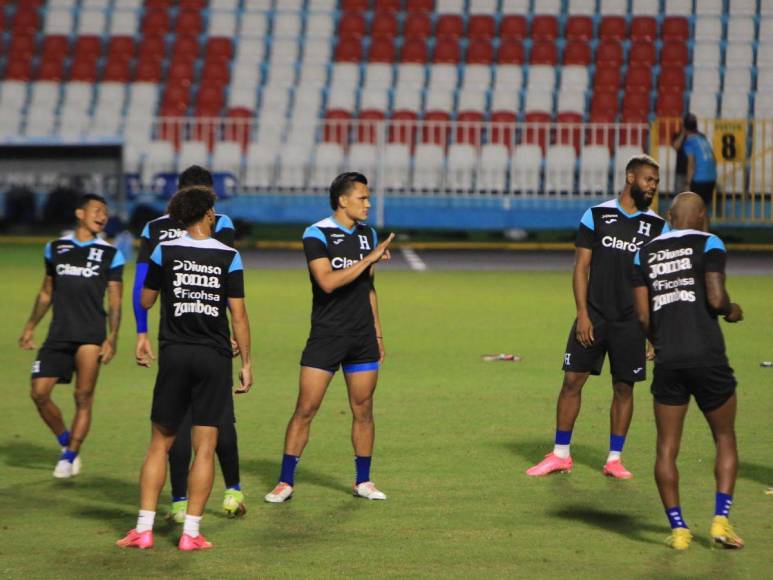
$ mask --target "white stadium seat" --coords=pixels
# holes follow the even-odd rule
[[[327,68],[324,64],[304,63],[301,68],[297,86],[296,89],[303,87],[313,87],[320,88],[326,86],[328,74]]]
[[[340,88],[334,85],[328,96],[327,105],[327,110],[335,109],[353,112],[356,107],[356,94],[352,88],[346,87]]]
[[[464,69],[464,74],[462,88],[464,90],[473,90],[484,91],[488,89],[491,84],[492,76],[492,69],[487,65],[467,65]]]
[[[448,151],[448,167],[446,173],[446,187],[451,190],[467,192],[473,190],[473,182],[476,170],[477,162],[477,152],[475,147],[471,144],[457,143],[449,146]]]
[[[314,63],[327,65],[330,60],[332,52],[332,46],[329,40],[311,39],[304,43],[303,63]]]
[[[658,148],[658,155],[657,160],[660,166],[660,173],[659,193],[680,193],[674,191],[675,187],[676,165],[676,152],[674,148],[668,145],[660,145]]]
[[[665,0],[665,13],[670,16],[686,16],[688,17],[692,15],[693,0]]]
[[[239,29],[240,43],[246,38],[264,38],[268,33],[269,22],[267,14],[262,11],[252,11],[255,9],[250,5],[250,9],[241,13],[239,20]]]
[[[769,118],[773,118],[773,93],[765,91],[767,92],[757,92],[755,103],[755,117],[764,119]],[[771,141],[773,141],[773,135],[771,135]]]
[[[729,15],[755,16],[757,13],[757,0],[729,0]],[[761,0],[761,6],[770,5],[769,0]]]
[[[363,90],[366,91],[374,89],[386,89],[391,88],[393,81],[393,73],[391,64],[381,63],[371,63],[366,66],[364,76]]]
[[[334,34],[335,26],[334,18],[332,13],[311,13],[307,15],[305,34],[306,38],[330,39]]]
[[[421,107],[421,93],[419,89],[414,89],[410,88],[402,90],[399,89],[395,92],[393,108],[396,111],[411,111],[418,112]]]
[[[307,141],[306,143],[289,143],[283,147],[279,155],[280,169],[277,185],[284,187],[299,188],[305,188],[308,170],[310,154],[310,145]]]
[[[450,113],[453,109],[453,92],[442,89],[431,89],[426,92],[425,111],[441,111]]]
[[[457,69],[456,65],[448,64],[437,64],[429,67],[429,74],[428,89],[433,90],[438,90],[452,91],[456,88],[458,80],[457,77]]]
[[[541,148],[537,145],[521,145],[514,148],[511,165],[511,177],[510,190],[524,194],[538,194],[540,190],[540,182],[542,155]]]
[[[507,90],[517,92],[520,90],[523,84],[523,72],[521,66],[511,65],[502,65],[495,68],[495,90]]]
[[[331,89],[336,90],[344,88],[349,88],[353,91],[359,84],[359,67],[357,64],[347,63],[336,63],[332,69],[332,74],[330,83]]]
[[[21,109],[26,101],[28,84],[20,81],[7,80],[0,82],[0,107],[3,111],[16,108]]]
[[[444,152],[442,146],[431,143],[422,143],[417,145],[415,149],[413,182],[413,189],[418,190],[433,190],[443,188],[443,177],[445,172],[444,163]]]
[[[77,30],[77,34],[83,36],[88,35],[99,36],[101,37],[104,33],[106,26],[106,14],[104,10],[82,10],[80,13]]]
[[[628,12],[628,0],[600,0],[600,14],[607,16],[626,16]]]
[[[249,145],[246,153],[244,178],[242,183],[245,187],[252,188],[269,188],[273,183],[277,150],[275,146],[255,142]]]
[[[555,145],[548,147],[546,156],[545,179],[545,191],[549,193],[574,192],[574,178],[576,155],[574,147],[567,145]]]
[[[502,4],[501,9],[502,14],[514,14],[523,15],[529,12],[530,0],[502,0]]]
[[[542,65],[533,65],[529,67],[528,78],[528,86],[529,90],[537,89],[547,91],[551,91],[554,89],[556,80],[554,67]]]
[[[360,110],[370,110],[387,111],[389,104],[389,96],[388,89],[384,88],[379,90],[373,89],[366,91],[362,91],[360,102]]]
[[[53,136],[54,127],[56,120],[53,110],[44,110],[34,110],[30,112],[27,117],[27,124],[25,130],[25,136],[32,138],[45,138]]]
[[[717,16],[707,16],[705,13],[697,12],[701,15],[696,17],[695,22],[695,28],[694,39],[699,42],[702,41],[718,41],[722,40],[722,20]]]
[[[717,42],[711,41],[713,42],[703,42],[694,44],[693,57],[693,65],[697,67],[705,66],[710,67],[719,67],[721,64],[721,45]]]
[[[747,92],[751,89],[752,75],[750,69],[746,68],[727,68],[724,78],[724,92]]]
[[[208,27],[207,32],[210,37],[221,37],[232,38],[236,36],[237,28],[237,22],[236,13],[227,11],[225,12],[217,11],[211,13],[208,20]]]
[[[578,90],[583,91],[587,89],[589,82],[588,68],[584,66],[579,66],[570,65],[562,67],[561,75],[561,86],[562,90],[568,87]]]
[[[240,143],[233,141],[219,141],[215,143],[212,156],[212,170],[216,172],[228,173],[234,176],[238,179],[241,174],[242,152],[242,148]]]
[[[300,13],[292,12],[279,12],[274,15],[272,34],[274,38],[296,38],[300,35],[302,22]]]
[[[576,113],[582,115],[585,110],[585,96],[583,91],[569,90],[563,90],[558,94],[557,112],[562,113]]]
[[[727,37],[727,41],[732,42],[753,42],[755,39],[755,25],[753,17],[737,16],[739,17],[731,17],[728,22]]]
[[[405,87],[417,87],[421,88],[424,86],[425,78],[425,69],[423,65],[415,64],[401,64],[397,66],[397,89]]]
[[[152,185],[154,176],[160,173],[168,173],[175,170],[174,161],[175,154],[171,142],[167,141],[151,141],[145,150],[142,171],[142,183],[146,185]]]
[[[496,112],[503,111],[516,113],[520,110],[519,103],[519,92],[502,89],[503,90],[495,90],[492,96],[491,109],[492,112]]]
[[[365,143],[355,143],[349,148],[349,152],[347,166],[347,170],[356,171],[364,174],[368,176],[375,176],[377,171],[378,157],[378,153],[376,145]]]
[[[731,119],[746,119],[749,109],[749,103],[748,92],[744,91],[739,92],[737,91],[731,92],[725,91],[722,96],[721,111],[720,118]]]
[[[715,94],[710,92],[704,92],[697,90],[693,90],[690,97],[689,106],[689,111],[694,114],[699,118],[707,118],[716,116],[717,107]]]
[[[533,10],[535,15],[560,15],[562,8],[562,0],[535,0],[534,3]]]
[[[720,16],[723,12],[723,0],[695,0],[695,13],[702,15],[713,15]]]
[[[49,8],[46,12],[45,21],[43,29],[45,35],[65,35],[69,36],[73,32],[74,22],[74,17],[71,9],[65,9]]]
[[[137,33],[139,24],[139,13],[133,10],[115,9],[111,12],[110,27],[110,36],[133,36]]]
[[[482,191],[493,192],[505,192],[507,183],[507,175],[509,160],[509,153],[506,146],[497,144],[486,144],[481,147],[477,178],[477,188]]]
[[[549,114],[552,112],[552,100],[553,102],[552,92],[544,89],[529,89],[526,94],[526,100],[524,106],[524,111],[528,113],[533,112],[545,112]]]
[[[464,14],[465,10],[465,0],[436,0],[435,9],[437,13],[442,14],[450,13],[455,14]]]
[[[581,193],[596,195],[607,195],[608,191],[608,178],[610,162],[610,155],[608,147],[603,145],[588,145],[582,149],[582,153],[580,163],[580,169],[579,188]]]
[[[206,143],[202,141],[186,141],[181,144],[178,160],[178,172],[192,165],[207,166],[209,156]]]
[[[632,9],[631,11],[634,16],[656,16],[659,14],[660,4],[659,0],[632,0]]]
[[[593,16],[596,11],[596,0],[569,0],[568,9],[568,15],[580,15]]]
[[[322,143],[317,146],[310,183],[311,187],[319,189],[327,189],[332,181],[342,170],[344,158],[344,152],[342,147],[337,143]]]
[[[725,53],[725,66],[732,68],[738,67],[749,68],[753,67],[753,48],[751,44],[735,42],[736,43],[728,43]]]
[[[460,91],[459,96],[457,110],[461,112],[464,111],[473,111],[484,112],[486,108],[486,100],[487,96],[485,91],[481,90],[469,90],[467,91]]]
[[[408,145],[400,143],[388,143],[384,149],[384,166],[383,170],[384,174],[383,187],[390,190],[406,190],[409,186],[411,153]]]
[[[702,67],[695,67],[693,70],[693,82],[692,87],[693,91],[699,91],[702,93],[715,93],[720,91],[720,71],[719,67],[713,66],[704,66]]]

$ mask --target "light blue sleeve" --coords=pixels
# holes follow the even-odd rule
[[[591,230],[595,230],[595,225],[592,211],[590,208],[586,210],[581,219],[581,224],[584,225]]]
[[[719,250],[726,253],[726,248],[724,244],[720,238],[713,234],[708,237],[704,249],[704,254],[712,250]]]
[[[239,252],[237,251],[235,254],[230,266],[228,272],[231,273],[235,271],[243,270],[243,265],[241,257]]]
[[[123,266],[126,261],[123,253],[119,250],[117,250],[111,264],[110,269],[114,269],[114,268]]]
[[[306,228],[303,235],[303,239],[310,238],[314,238],[318,239],[323,242],[324,245],[327,246],[327,240],[321,230],[316,226],[311,226]]]
[[[150,257],[150,260],[159,266],[163,265],[162,264],[162,248],[160,244],[156,246],[156,247]]]
[[[47,242],[45,246],[44,253],[44,255],[45,259],[50,261],[52,257],[51,248],[51,242]]]
[[[690,155],[695,156],[696,154],[696,139],[691,138],[687,138],[683,145],[683,150],[686,155]]]
[[[633,262],[635,266],[639,266],[641,265],[640,260],[640,251],[637,250],[636,254],[635,254]]]
[[[150,239],[149,227],[149,223],[150,222],[146,223],[141,233],[141,237],[148,239]]]
[[[374,250],[375,248],[378,244],[378,235],[375,229],[376,228],[371,228],[372,232],[373,242],[373,246]]]
[[[669,224],[668,221],[665,221],[663,228],[661,232],[661,235],[664,234],[671,232],[671,229]]]
[[[230,217],[226,215],[221,215],[216,225],[215,230],[216,233],[224,229],[235,229],[234,225]]]

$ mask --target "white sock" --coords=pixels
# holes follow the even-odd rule
[[[611,461],[619,461],[621,457],[621,452],[617,451],[609,451],[608,457],[607,459],[607,463]]]
[[[200,523],[202,516],[194,516],[186,513],[184,523],[183,529],[183,533],[188,535],[192,537],[196,537],[200,535],[199,529]]]
[[[553,454],[562,459],[566,459],[570,457],[570,446],[568,443],[567,445],[555,444],[554,447]]]
[[[156,512],[148,510],[139,510],[139,513],[137,521],[136,528],[137,532],[142,533],[153,529]]]

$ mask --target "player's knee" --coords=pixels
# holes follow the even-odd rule
[[[311,421],[314,417],[319,409],[319,405],[311,404],[299,404],[296,408],[294,415],[294,419],[305,421]]]
[[[80,409],[86,409],[91,407],[93,400],[93,391],[75,391],[74,396],[76,406]]]
[[[584,377],[579,376],[569,373],[567,373],[564,378],[563,384],[561,389],[563,394],[568,394],[575,395],[580,393],[584,385],[585,381]]]
[[[48,392],[38,391],[33,387],[30,391],[30,396],[33,402],[39,407],[45,405],[50,399],[50,395]]]
[[[622,383],[613,383],[613,393],[615,398],[621,400],[630,400],[633,396],[633,386],[630,384],[620,382]]]
[[[373,422],[373,414],[372,405],[369,400],[368,403],[361,405],[352,405],[352,409],[354,420],[361,423],[369,423]]]

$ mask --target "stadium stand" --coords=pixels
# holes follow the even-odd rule
[[[118,139],[125,142],[125,168],[151,187],[157,176],[193,162],[212,165],[216,171],[233,174],[245,190],[323,188],[337,169],[356,166],[373,174],[382,162],[382,185],[390,190],[507,192],[525,195],[578,193],[601,195],[619,186],[621,162],[647,145],[650,123],[661,117],[678,117],[689,110],[706,119],[755,119],[773,114],[773,4],[767,0],[515,0],[186,0],[175,2],[148,0],[52,0],[0,3],[0,139],[56,139],[70,142]],[[748,153],[751,159],[765,144],[750,131]],[[653,150],[670,159],[664,134]]]

